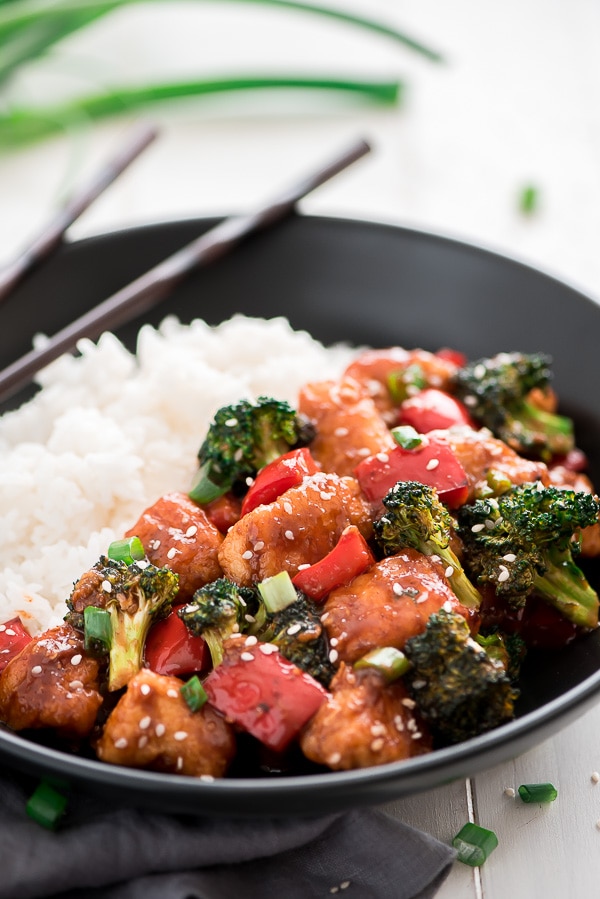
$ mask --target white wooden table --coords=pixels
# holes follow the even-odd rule
[[[74,237],[149,221],[244,210],[360,135],[371,140],[376,152],[302,204],[305,211],[387,221],[450,234],[513,255],[558,276],[595,297],[600,297],[600,103],[599,5],[592,0],[507,0],[502,4],[482,4],[472,0],[409,0],[395,5],[386,0],[330,0],[340,6],[391,21],[444,52],[448,62],[438,67],[384,40],[337,25],[247,4],[155,4],[124,11],[68,44],[63,61],[48,62],[36,76],[15,84],[14,98],[47,96],[58,90],[56,72],[71,73],[78,63],[89,83],[110,73],[113,78],[191,72],[197,75],[239,70],[315,72],[404,79],[408,85],[405,104],[397,109],[375,109],[307,96],[250,97],[209,102],[159,114],[162,137],[71,231]],[[474,820],[496,831],[500,846],[480,871],[457,864],[438,894],[441,899],[564,897],[583,899],[600,895],[600,791],[591,774],[600,767],[600,706],[552,739],[520,758],[472,778],[393,804],[392,808],[403,820],[448,842],[467,820]],[[119,122],[0,157],[0,255],[7,259],[41,223],[66,189],[92,171],[111,151],[127,123]],[[529,806],[507,796],[504,790],[531,781],[553,781],[560,798],[549,807]],[[518,196],[528,183],[539,188],[539,211],[527,218],[519,211]]]

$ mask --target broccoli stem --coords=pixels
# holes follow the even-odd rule
[[[208,646],[211,657],[213,667],[217,667],[223,661],[223,637],[218,628],[205,627],[202,631],[202,636]]]
[[[142,668],[144,647],[152,619],[147,610],[140,610],[133,615],[121,613],[118,608],[112,607],[110,611],[112,626],[112,635],[109,659],[108,690],[112,691],[120,689],[127,684],[138,671]]]
[[[573,421],[568,417],[545,411],[535,406],[527,400],[523,400],[518,418],[522,425],[529,431],[542,433],[546,439],[551,452],[558,455],[564,454],[572,448],[573,442]]]
[[[596,593],[590,586],[583,573],[567,554],[557,557],[556,553],[551,563],[543,575],[536,575],[534,582],[534,590],[540,594],[566,618],[578,626],[589,628],[595,628],[598,624],[598,598]]]
[[[448,579],[452,589],[463,606],[470,609],[479,609],[481,602],[481,595],[468,578],[458,558],[450,547],[442,548],[435,544],[426,544],[421,547],[421,551],[428,555],[438,555],[447,566],[452,566],[453,572]]]

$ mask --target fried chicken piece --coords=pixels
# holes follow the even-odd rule
[[[313,716],[300,737],[300,747],[308,759],[337,771],[367,767],[398,761],[431,751],[432,741],[426,726],[412,711],[415,706],[401,680],[387,685],[381,674],[373,668],[355,670],[342,663],[332,682],[330,695]]]
[[[457,365],[453,362],[422,349],[407,350],[399,346],[385,349],[370,350],[363,353],[348,366],[344,373],[344,377],[353,378],[360,383],[374,402],[379,413],[390,427],[397,422],[397,410],[388,387],[388,380],[391,374],[404,371],[411,366],[416,366],[422,374],[427,386],[445,390],[449,389],[451,380],[457,369]]]
[[[480,489],[487,485],[487,472],[495,472],[507,478],[515,485],[528,482],[540,481],[545,487],[549,482],[548,467],[542,462],[523,458],[506,444],[492,435],[487,429],[475,430],[468,427],[457,426],[444,430],[434,430],[427,435],[435,440],[449,445],[462,465],[467,475],[469,483],[469,494],[466,502],[472,502],[477,496]]]
[[[363,386],[352,379],[345,379],[341,382],[327,381],[308,383],[301,390],[299,396],[299,409],[315,426],[317,433],[311,444],[311,453],[325,472],[336,472],[339,476],[352,475],[358,463],[368,456],[391,449],[396,445],[372,398],[366,393]]]
[[[50,728],[66,738],[85,737],[92,731],[102,699],[99,689],[99,663],[85,652],[83,637],[69,625],[63,624],[34,637],[21,652],[10,661],[0,677],[0,719],[14,730]]]
[[[293,578],[301,564],[313,564],[321,559],[334,547],[347,525],[356,525],[366,539],[372,535],[372,525],[369,505],[362,496],[356,479],[320,472],[304,479],[302,484],[286,491],[274,503],[259,506],[241,518],[228,532],[219,551],[219,561],[225,576],[242,586],[249,586],[286,569]]]
[[[222,572],[218,560],[218,552],[224,537],[210,521],[204,510],[182,493],[168,493],[160,498],[150,507],[144,511],[135,525],[126,532],[126,537],[136,536],[140,538],[149,559],[157,568],[167,566],[179,575],[179,586],[178,601],[191,597],[196,589],[221,576]]]
[[[347,585],[334,589],[327,598],[321,619],[341,661],[354,662],[376,647],[389,646],[402,649],[408,639],[424,631],[429,617],[446,603],[469,619],[470,613],[459,602],[452,590],[444,573],[444,563],[407,547],[397,554],[383,559]]]
[[[160,675],[143,668],[129,683],[127,689],[107,719],[102,735],[95,747],[99,759],[109,763],[193,776],[223,777],[236,752],[236,743],[233,729],[217,711],[207,704],[193,713],[179,691],[184,682],[176,677]]]

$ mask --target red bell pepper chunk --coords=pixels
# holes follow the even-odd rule
[[[238,521],[241,516],[241,500],[232,493],[227,492],[211,502],[201,505],[209,520],[221,533],[225,535],[229,529]]]
[[[303,726],[315,713],[327,696],[326,690],[313,678],[285,659],[272,644],[259,643],[248,647],[244,639],[229,641],[223,660],[206,678],[203,685],[210,703],[225,716],[273,750],[282,751],[292,742]]]
[[[336,545],[323,559],[307,568],[300,571],[292,578],[292,584],[308,596],[317,601],[324,599],[334,588],[347,584],[373,564],[375,559],[367,543],[356,526],[351,525],[345,528]]]
[[[320,469],[306,446],[289,452],[264,467],[257,475],[252,485],[243,500],[241,512],[242,516],[251,511],[259,505],[270,503],[274,501],[287,490],[302,483],[305,477],[316,473]]]
[[[18,616],[0,625],[0,673],[7,665],[32,639],[31,635],[27,631]]]
[[[475,425],[464,404],[446,392],[435,388],[427,388],[403,401],[399,411],[399,423],[409,425],[422,434],[438,429],[445,429],[455,425],[466,425],[474,429]]]
[[[183,676],[209,669],[211,660],[207,645],[201,636],[192,634],[176,613],[180,606],[173,609],[167,617],[155,623],[150,630],[146,641],[144,654],[146,664],[152,671],[162,675]]]
[[[452,348],[444,347],[436,351],[435,355],[454,364],[459,368],[464,367],[467,363],[467,356],[460,351]]]
[[[365,459],[357,466],[354,472],[367,499],[374,503],[381,502],[383,498],[398,481],[416,481],[436,489],[441,501],[450,508],[456,508],[466,502],[469,489],[468,480],[465,470],[449,446],[424,437],[423,443],[417,448],[410,450],[398,446],[386,453],[380,453]]]

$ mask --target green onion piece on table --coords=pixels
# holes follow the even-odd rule
[[[54,830],[65,812],[68,801],[67,797],[46,781],[42,780],[26,804],[26,812],[29,817],[47,829]]]
[[[555,801],[558,795],[557,789],[550,783],[536,783],[534,784],[523,784],[518,787],[518,793],[522,801],[526,803],[547,803]]]
[[[87,606],[84,611],[84,644],[86,651],[97,651],[106,652],[110,651],[112,630],[111,615],[107,610],[93,606]]]
[[[134,536],[130,538],[126,538],[112,542],[108,548],[107,555],[110,559],[117,561],[122,561],[128,565],[132,564],[145,558],[145,551],[141,541],[138,537]]]
[[[498,845],[498,839],[494,832],[473,823],[466,823],[453,840],[452,844],[458,853],[458,860],[472,867],[480,867]]]
[[[204,704],[208,698],[200,679],[196,674],[180,687],[180,692],[186,703],[192,712],[198,711]]]

